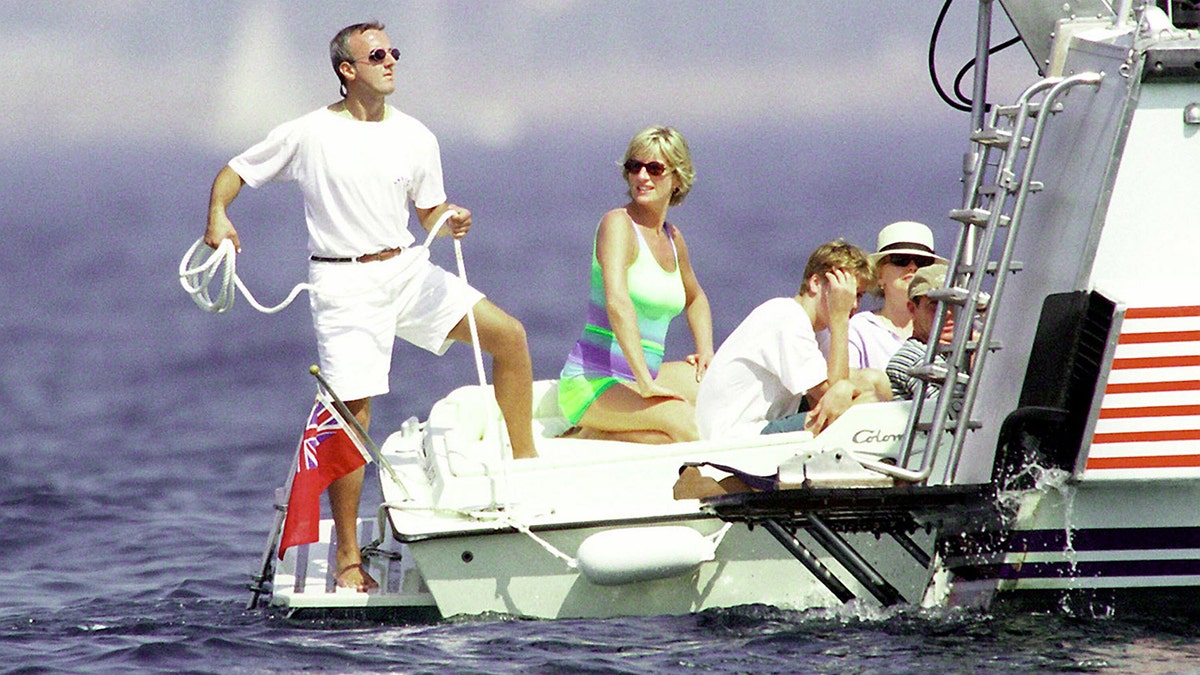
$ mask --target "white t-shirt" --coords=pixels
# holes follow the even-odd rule
[[[828,379],[826,361],[819,349],[810,319],[801,305],[792,298],[773,298],[755,308],[728,337],[717,351],[700,385],[696,405],[696,420],[701,437],[707,439],[754,436],[759,434],[768,421],[796,413],[804,393]]]
[[[880,318],[875,312],[864,311],[853,315],[849,320],[848,341],[848,364],[851,369],[873,368],[881,370],[885,369],[892,355],[897,351],[907,338],[893,332]],[[829,330],[824,330],[817,336],[821,352],[827,356],[829,352]]]
[[[331,257],[353,257],[389,248],[410,246],[416,239],[408,227],[408,200],[420,208],[432,208],[446,201],[442,178],[439,147],[435,136],[419,121],[388,105],[383,121],[366,123],[322,108],[274,128],[265,139],[231,160],[228,165],[253,188],[272,180],[296,181],[303,192],[310,254]]]

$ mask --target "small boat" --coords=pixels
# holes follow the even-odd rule
[[[381,453],[400,480],[384,480],[378,518],[363,525],[375,535],[365,546],[368,570],[381,582],[381,592],[365,594],[334,589],[330,581],[330,541],[289,549],[274,577],[272,602],[288,607],[435,605],[442,616],[489,613],[548,618],[687,613],[709,608],[764,602],[783,607],[805,608],[841,602],[823,582],[795,572],[796,558],[777,541],[783,528],[736,525],[711,512],[699,498],[676,499],[673,491],[682,467],[706,462],[776,477],[780,486],[819,486],[829,494],[867,487],[895,492],[894,479],[863,468],[857,459],[896,461],[911,405],[907,402],[866,404],[854,408],[816,438],[804,431],[729,442],[703,441],[656,446],[558,437],[569,425],[558,409],[555,381],[539,381],[535,385],[539,458],[515,461],[508,459],[501,420],[490,387],[463,386],[435,404],[424,424],[414,420],[386,440]],[[849,538],[848,548],[862,549],[871,565],[890,570],[892,601],[919,602],[929,577],[923,559],[931,541],[922,528],[942,517],[936,513],[921,513],[908,531],[893,529],[890,540],[880,540],[867,527],[875,516],[862,515],[863,531]],[[870,594],[860,581],[851,578],[837,582],[839,593]]]
[[[800,610],[848,603],[952,607],[1084,594],[1200,600],[1200,307],[1195,296],[1200,270],[1190,259],[1200,205],[1200,39],[1194,14],[1173,1],[1160,4],[1001,0],[1041,74],[1011,105],[982,105],[989,37],[981,33],[963,204],[948,214],[961,225],[937,320],[955,308],[955,339],[948,345],[931,344],[916,374],[946,395],[855,406],[817,437],[801,432],[732,441],[649,446],[559,437],[568,425],[557,409],[554,381],[537,382],[535,394],[539,459],[512,461],[489,387],[463,386],[436,403],[425,421],[410,420],[385,440],[382,455],[395,473],[380,471],[383,500],[360,527],[366,566],[382,587],[367,595],[333,588],[329,525],[320,542],[289,549],[280,564],[256,577],[255,590],[286,609],[404,608],[444,617],[490,613],[547,618],[674,614],[753,603]],[[726,492],[714,479],[740,473],[771,478],[765,488]],[[684,468],[709,473],[706,494],[675,494]],[[990,26],[991,1],[981,1],[979,26]]]

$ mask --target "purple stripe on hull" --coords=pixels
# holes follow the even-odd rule
[[[1073,564],[1069,562],[1041,562],[992,566],[998,578],[1008,580],[1044,578],[1102,578],[1200,575],[1200,560],[1173,560],[1150,559],[1144,560],[1098,561],[1081,561]]]
[[[1056,561],[949,565],[960,577],[971,579],[1002,579],[1006,580],[1087,578],[1108,579],[1147,577],[1200,576],[1200,559],[1165,559],[1155,556],[1154,551],[1200,549],[1200,528],[1184,527],[1165,528],[1107,528],[1073,531],[1069,548],[1064,530],[1037,530],[1006,533],[998,537],[985,535],[969,536],[945,547],[947,555],[953,558],[961,556],[965,561],[979,560],[981,555],[994,561],[1005,554],[1040,553],[1060,554],[1064,559]],[[1092,560],[1070,561],[1071,555],[1105,551],[1146,552],[1144,558],[1125,560]]]
[[[1200,528],[1184,527],[1167,528],[1109,528],[1077,530],[1071,532],[1070,548],[1079,551],[1114,550],[1181,549],[1200,548]],[[1067,547],[1067,533],[1063,530],[1031,530],[1011,533],[1006,551],[1060,551]]]

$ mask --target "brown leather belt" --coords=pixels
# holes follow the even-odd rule
[[[354,262],[365,263],[379,261],[385,261],[398,255],[403,251],[403,247],[395,247],[364,255],[353,258],[348,257],[344,258],[334,257],[310,256],[310,261],[333,263],[347,263]]]

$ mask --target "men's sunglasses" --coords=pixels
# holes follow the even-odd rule
[[[626,173],[631,174],[636,174],[640,172],[642,168],[646,169],[647,173],[651,176],[657,177],[663,175],[667,170],[667,166],[658,161],[644,162],[634,159],[629,159],[624,162],[623,167]]]
[[[911,263],[915,263],[918,268],[922,268],[932,265],[934,261],[933,258],[926,256],[903,254],[890,254],[887,260],[889,263],[899,267],[907,267]]]
[[[400,50],[394,47],[390,49],[378,48],[369,52],[365,60],[373,64],[378,64],[384,62],[388,53],[392,56],[394,60],[398,61],[400,57]],[[356,62],[364,60],[365,59],[357,59]]]

